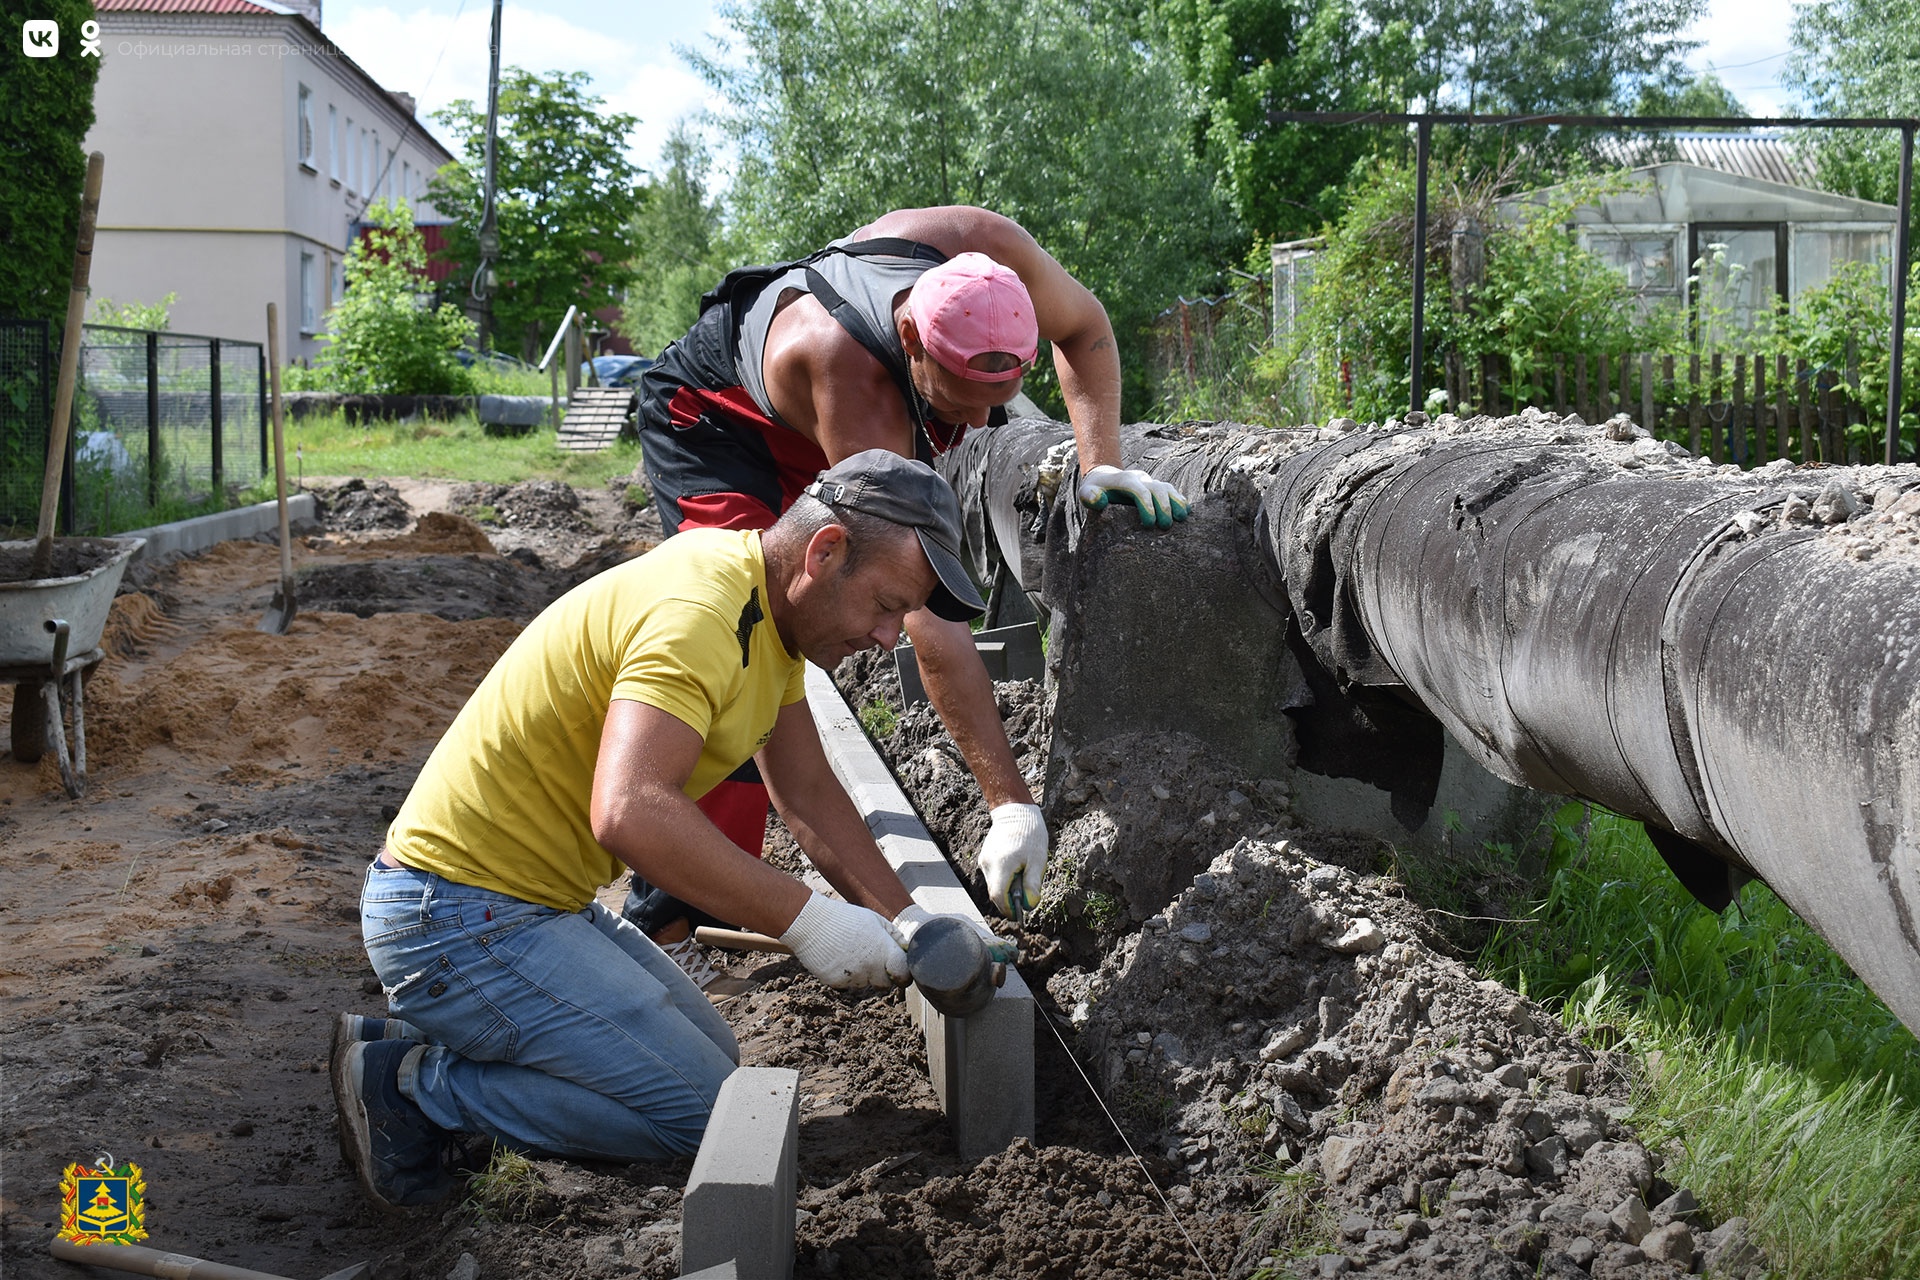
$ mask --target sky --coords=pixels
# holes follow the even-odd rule
[[[1708,15],[1685,34],[1704,43],[1688,61],[1697,69],[1713,69],[1752,115],[1763,117],[1789,114],[1797,99],[1780,82],[1790,49],[1793,8],[1792,0],[1711,0]]]
[[[712,0],[630,0],[621,4],[591,3],[586,0],[507,0],[503,7],[501,64],[537,72],[586,71],[607,109],[640,117],[628,154],[640,166],[651,169],[674,122],[703,110],[708,88],[674,52],[674,45],[697,45],[724,29]],[[451,134],[429,118],[432,112],[464,97],[484,109],[488,78],[491,0],[427,0],[423,3],[393,3],[388,0],[323,0],[323,31],[382,86],[414,94],[422,123],[453,150]]]
[[[709,90],[675,52],[675,46],[702,46],[725,29],[711,0],[634,0],[612,5],[581,0],[506,0],[503,11],[502,63],[538,72],[585,70],[609,108],[640,117],[629,152],[636,164],[651,169],[674,122],[703,110]],[[323,27],[332,40],[385,87],[412,93],[419,100],[422,123],[448,144],[448,134],[429,119],[430,113],[461,97],[485,105],[491,0],[434,0],[403,4],[380,0],[324,0]],[[1793,0],[1710,0],[1708,15],[1687,34],[1704,42],[1689,61],[1698,69],[1713,69],[1755,116],[1783,114],[1794,100],[1779,82],[1789,49]]]

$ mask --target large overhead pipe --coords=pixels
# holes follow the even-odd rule
[[[1920,1028],[1920,467],[1768,467],[1750,473],[1711,465],[1624,423],[1593,427],[1529,411],[1520,418],[1392,422],[1377,430],[1134,427],[1126,432],[1128,462],[1177,482],[1241,543],[1248,624],[1286,627],[1320,715],[1348,727],[1345,771],[1413,796],[1422,815],[1440,755],[1416,727],[1429,718],[1490,773],[1516,785],[1583,798],[1643,821],[1670,867],[1705,904],[1722,908],[1744,878],[1761,877],[1841,954],[1910,1028]],[[1072,502],[1071,440],[1059,424],[1023,422],[969,440],[947,461],[979,552],[1001,566],[999,582],[1062,609],[1064,586],[1100,524],[1129,518],[1120,507],[1090,517]],[[1171,567],[1191,553],[1195,572],[1164,572],[1159,610],[1177,610],[1220,543],[1175,532],[1126,534]],[[1149,673],[1160,686],[1215,677],[1174,660]],[[1103,696],[1124,702],[1126,673],[1101,672]]]

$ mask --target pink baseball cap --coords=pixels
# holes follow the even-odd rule
[[[907,304],[922,343],[944,368],[965,379],[986,382],[1002,382],[1020,378],[1037,353],[1038,333],[1030,295],[1018,274],[982,253],[966,251],[923,273],[912,289]],[[1015,368],[991,372],[971,367],[970,362],[982,354],[1006,352],[1021,361]]]

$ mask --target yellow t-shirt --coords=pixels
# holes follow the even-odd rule
[[[592,837],[589,803],[602,730],[611,700],[633,700],[665,710],[698,731],[705,745],[684,792],[696,800],[750,758],[768,738],[780,708],[804,697],[804,659],[787,653],[770,616],[764,559],[758,531],[688,530],[638,559],[605,571],[567,593],[537,617],[498,660],[438,743],[388,831],[387,844],[399,860],[449,879],[565,910],[578,910],[625,868]]]

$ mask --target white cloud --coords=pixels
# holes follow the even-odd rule
[[[641,120],[631,136],[628,155],[638,166],[651,168],[674,121],[704,108],[707,88],[675,55],[666,40],[649,40],[644,48],[627,34],[575,20],[560,10],[578,8],[566,0],[550,0],[545,7],[514,2],[503,10],[501,64],[540,73],[585,71],[608,110],[636,115]],[[329,4],[324,27],[328,36],[383,86],[412,93],[418,99],[421,122],[452,148],[446,129],[430,120],[431,113],[463,97],[483,107],[487,88],[491,7],[485,0],[469,0],[462,10],[448,2],[399,10],[384,3],[348,3]],[[683,9],[681,17],[705,18],[705,29],[717,29],[709,7],[697,0]],[[645,28],[643,21],[626,27],[630,31]]]
[[[1798,99],[1781,82],[1791,44],[1794,0],[1711,0],[1708,13],[1686,33],[1703,42],[1687,62],[1697,70],[1712,69],[1753,116],[1790,115]]]

